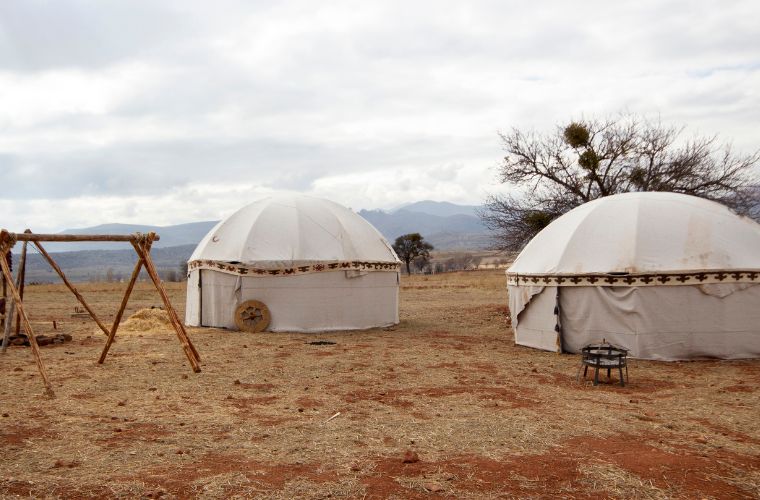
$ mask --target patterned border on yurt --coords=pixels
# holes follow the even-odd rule
[[[513,286],[655,286],[671,286],[725,283],[760,283],[760,268],[751,270],[733,270],[727,271],[715,270],[705,271],[626,274],[593,273],[587,274],[533,274],[507,273],[507,284]]]
[[[264,268],[236,263],[232,263],[210,260],[195,260],[188,263],[188,270],[201,269],[207,269],[229,274],[245,276],[287,276],[334,271],[347,271],[351,270],[372,272],[376,271],[395,272],[399,271],[402,263],[367,261],[320,262],[298,266],[275,268]]]

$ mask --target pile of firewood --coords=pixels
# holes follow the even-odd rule
[[[53,344],[61,344],[72,340],[72,336],[70,334],[62,333],[58,333],[54,334],[48,335],[43,334],[35,336],[38,345],[43,346]],[[29,346],[30,342],[25,333],[21,333],[17,334],[12,334],[9,338],[9,345],[14,346]],[[0,336],[0,342],[2,339]]]

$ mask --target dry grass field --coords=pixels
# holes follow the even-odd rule
[[[18,496],[77,498],[87,497],[436,498],[572,497],[665,498],[751,498],[760,496],[760,360],[675,363],[631,361],[629,387],[575,382],[578,356],[548,353],[515,346],[509,325],[504,275],[500,270],[402,278],[400,325],[392,328],[320,334],[250,334],[212,329],[188,329],[203,361],[203,373],[193,374],[172,331],[152,315],[127,321],[104,365],[95,365],[105,338],[90,321],[71,317],[76,301],[61,285],[28,286],[27,304],[35,326],[44,334],[57,319],[58,330],[74,335],[70,343],[40,348],[58,397],[47,399],[29,349],[14,346],[0,360],[0,495],[7,498]],[[86,284],[81,290],[105,319],[113,319],[123,284]],[[161,301],[148,285],[140,283],[124,318]],[[185,306],[183,284],[172,284],[169,291],[181,315]],[[333,341],[335,345],[310,345],[315,340]]]

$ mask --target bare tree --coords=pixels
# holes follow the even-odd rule
[[[557,217],[579,205],[597,198],[630,191],[668,191],[694,195],[723,203],[741,214],[760,218],[760,190],[754,168],[760,161],[760,151],[747,155],[734,154],[730,145],[720,145],[715,137],[681,139],[684,129],[646,121],[631,115],[625,115],[616,119],[575,121],[548,134],[526,133],[516,128],[500,136],[506,155],[499,169],[500,181],[523,189],[522,195],[489,196],[480,215],[485,225],[495,233],[496,248],[516,250],[522,247],[539,231]]]

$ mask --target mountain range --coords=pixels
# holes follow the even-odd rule
[[[402,206],[391,211],[375,210],[362,210],[357,213],[373,224],[391,243],[400,235],[418,232],[439,251],[462,250],[481,250],[488,247],[490,242],[489,234],[477,215],[478,206],[464,205],[426,200]],[[73,281],[99,280],[108,274],[116,278],[130,273],[135,261],[134,252],[128,243],[96,242],[76,242],[72,243],[47,243],[44,248],[50,252]],[[85,228],[74,228],[61,231],[68,234],[125,234],[154,231],[160,235],[160,240],[154,243],[153,257],[158,268],[166,272],[179,270],[182,262],[187,260],[198,243],[218,221],[204,221],[168,226],[111,223]],[[50,282],[59,280],[38,254],[30,252],[27,268],[28,281]],[[20,245],[16,245],[14,252],[20,251]]]
[[[477,215],[478,206],[458,205],[446,202],[423,201],[404,206],[389,212],[378,210],[362,210],[357,213],[373,224],[391,243],[400,235],[411,233],[419,233],[438,250],[462,250],[483,249],[488,247],[490,240],[488,232]]]

